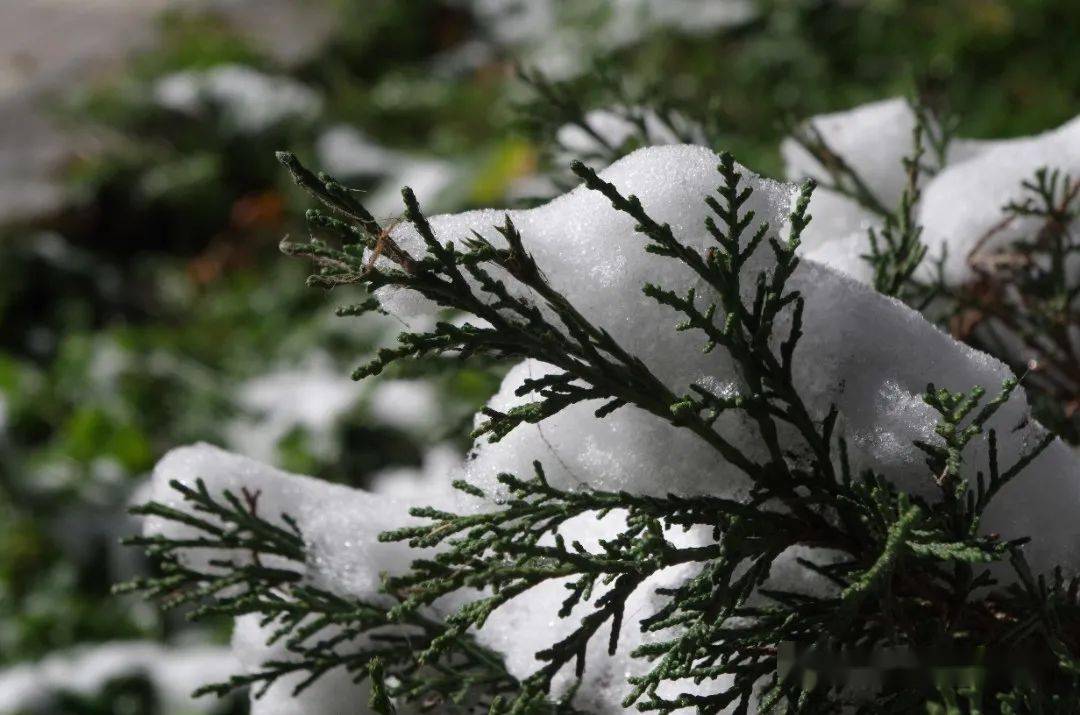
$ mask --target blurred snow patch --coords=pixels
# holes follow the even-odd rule
[[[438,425],[440,415],[437,390],[431,382],[423,379],[401,379],[399,380],[384,380],[377,383],[369,396],[368,409],[370,415],[380,423],[403,430],[422,432],[430,430]]]
[[[63,694],[93,696],[111,681],[121,678],[143,676],[153,684],[165,713],[188,714],[211,711],[220,705],[215,698],[193,699],[190,694],[200,686],[219,681],[237,669],[237,663],[228,649],[214,646],[188,646],[171,648],[157,643],[140,641],[106,643],[52,654],[38,662],[21,664],[0,671],[0,715],[22,715],[56,713],[56,699]]]
[[[240,405],[249,414],[233,421],[227,430],[227,441],[231,446],[244,454],[269,463],[277,461],[277,445],[294,428],[303,428],[308,434],[311,449],[317,454],[329,455],[334,449],[333,428],[339,419],[355,405],[362,391],[361,386],[332,364],[329,358],[316,356],[304,366],[278,370],[250,380],[240,385],[237,398]]]
[[[493,44],[509,51],[514,58],[555,78],[568,78],[580,74],[587,66],[590,58],[639,41],[650,32],[664,29],[687,35],[706,35],[728,27],[744,24],[756,16],[753,0],[587,0],[571,3],[558,0],[471,0],[470,6]]]
[[[154,86],[153,95],[160,105],[173,111],[193,116],[201,116],[211,109],[221,111],[226,124],[243,134],[256,134],[289,119],[314,119],[322,108],[322,99],[316,92],[290,78],[271,76],[242,65],[224,65],[201,71],[183,71],[161,78]]]
[[[316,144],[317,161],[320,168],[341,179],[374,179],[376,183],[373,189],[361,198],[362,204],[378,218],[400,215],[404,211],[400,191],[403,186],[411,187],[421,206],[428,210],[439,207],[444,193],[460,178],[460,172],[448,161],[414,155],[383,147],[352,127],[338,125],[321,135]]]

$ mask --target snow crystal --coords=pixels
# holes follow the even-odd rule
[[[57,697],[64,693],[88,696],[96,695],[109,681],[125,677],[144,676],[154,685],[165,713],[191,713],[212,711],[220,704],[213,698],[193,699],[190,694],[203,685],[221,680],[236,669],[237,664],[228,649],[214,646],[169,647],[150,642],[132,641],[107,643],[52,654],[39,662],[19,664],[0,671],[0,714],[22,714],[55,712]]]
[[[223,65],[203,71],[190,70],[171,74],[157,81],[153,91],[156,101],[162,106],[173,111],[194,116],[201,115],[211,108],[221,111],[226,122],[241,133],[250,134],[261,132],[283,121],[291,119],[310,119],[318,115],[322,105],[321,99],[316,92],[289,78],[270,76],[243,65]]]

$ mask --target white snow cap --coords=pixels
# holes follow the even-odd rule
[[[321,715],[364,715],[373,711],[367,707],[371,685],[366,681],[362,684],[353,683],[353,675],[341,667],[330,671],[296,696],[292,690],[306,678],[306,673],[300,672],[285,676],[277,680],[259,697],[251,696],[251,715],[308,715],[315,712]],[[270,646],[267,642],[273,633],[274,627],[262,625],[260,614],[246,614],[235,619],[232,646],[234,654],[245,672],[258,672],[267,661],[293,661],[297,656],[286,648],[280,641]]]
[[[980,385],[992,394],[1010,374],[1003,364],[950,338],[906,306],[813,261],[804,261],[789,284],[805,296],[804,335],[795,354],[794,380],[802,396],[820,419],[836,403],[858,467],[874,467],[911,492],[933,497],[938,491],[911,440],[934,437],[934,417],[919,399],[929,381],[959,391]],[[694,285],[703,304],[711,303],[710,292],[682,263],[644,252],[644,238],[633,230],[634,220],[617,211],[599,194],[582,186],[536,209],[509,212],[477,211],[429,219],[439,241],[460,241],[476,231],[500,244],[493,227],[509,215],[547,279],[593,323],[608,330],[625,349],[638,356],[678,395],[690,384],[729,383],[738,379],[730,360],[721,350],[702,355],[700,334],[673,331],[677,316],[640,293],[645,281],[680,290]],[[748,487],[746,480],[692,435],[634,407],[624,407],[602,421],[592,417],[598,402],[577,404],[536,425],[522,425],[496,445],[481,440],[467,462],[466,473],[475,483],[499,491],[493,480],[499,471],[529,475],[533,459],[542,459],[551,481],[568,488],[583,483],[600,488],[657,494],[669,492],[738,495]],[[702,250],[714,241],[702,225],[708,210],[702,199],[716,189],[718,156],[703,147],[673,146],[641,149],[601,173],[625,195],[636,194],[655,221],[669,223],[680,241]],[[1066,448],[1056,441],[996,504],[1025,505],[1006,514],[990,510],[983,527],[1006,534],[1042,533],[1028,555],[1043,566],[1076,558],[1068,553],[1080,544],[1080,527],[1068,516],[1080,503],[1080,467]],[[1019,389],[989,424],[998,431],[1001,463],[1011,463],[1044,432],[1029,419],[1024,393]],[[783,233],[795,187],[760,178],[744,170],[744,181],[756,191],[745,207]],[[513,394],[527,377],[538,377],[552,368],[527,360],[510,372],[490,405],[499,411],[527,400]],[[734,413],[720,417],[719,430],[755,457],[756,432]],[[431,310],[413,294],[384,289],[380,295],[389,311],[413,314]],[[394,235],[400,246],[420,256],[422,242],[411,225],[400,225]],[[985,468],[985,440],[968,447],[972,468]],[[751,259],[746,271],[769,265],[765,247]],[[1040,485],[1038,492],[1020,486],[1027,480]],[[1061,524],[1060,530],[1045,530],[1046,523]],[[787,326],[779,324],[776,333],[783,337]]]
[[[793,381],[818,420],[835,404],[842,414],[838,427],[849,439],[854,468],[874,467],[907,491],[932,497],[939,491],[911,440],[936,441],[933,415],[919,397],[929,380],[958,391],[980,385],[993,393],[1010,373],[1001,363],[950,338],[907,307],[823,265],[804,260],[788,284],[806,298],[802,338],[795,354]],[[702,302],[713,302],[716,296],[677,261],[647,253],[632,219],[614,210],[602,195],[580,187],[542,207],[508,212],[544,274],[591,322],[607,330],[630,353],[636,355],[678,395],[695,382],[726,392],[740,387],[740,377],[723,350],[702,354],[702,335],[673,330],[678,316],[640,293],[646,280],[679,291],[694,285]],[[477,442],[463,471],[472,482],[497,496],[496,474],[504,471],[530,477],[533,460],[541,460],[553,485],[573,489],[582,485],[647,494],[743,495],[748,481],[693,435],[635,407],[623,407],[601,421],[592,416],[600,401],[570,407],[537,425],[521,425],[499,443]],[[492,504],[469,497],[454,505],[445,488],[457,472],[443,474],[441,491],[427,478],[422,493],[397,499],[347,489],[272,470],[206,446],[174,451],[155,470],[155,498],[165,497],[164,479],[205,477],[212,489],[248,487],[261,490],[268,515],[285,508],[296,516],[314,555],[308,558],[308,577],[355,596],[371,597],[379,570],[404,568],[410,554],[370,539],[378,530],[407,523],[407,504],[451,504],[450,508],[491,509]],[[1010,537],[1034,536],[1025,552],[1036,571],[1059,564],[1080,571],[1080,466],[1074,453],[1056,440],[1018,479],[1008,485],[982,522],[982,529]],[[700,146],[642,148],[601,173],[625,195],[635,194],[654,220],[669,223],[677,239],[701,251],[714,243],[702,224],[708,211],[703,200],[719,184],[718,155]],[[493,616],[477,634],[478,640],[503,654],[513,676],[525,678],[539,667],[533,653],[578,622],[576,613],[564,621],[556,618],[558,583],[529,591]],[[655,576],[643,586],[627,615],[624,642],[613,658],[599,644],[592,650],[576,703],[615,713],[626,690],[625,675],[640,673],[648,665],[625,656],[638,639],[634,624],[650,612],[654,586],[683,580],[690,570],[671,569]],[[989,422],[998,431],[1000,462],[1007,466],[1045,433],[1029,416],[1022,389]],[[745,206],[783,235],[795,188],[745,172],[744,182],[755,190]],[[504,221],[504,212],[475,211],[430,218],[436,236],[442,243],[468,240],[474,230],[501,245],[493,226]],[[501,410],[522,399],[512,393],[524,381],[552,368],[526,360],[510,371],[490,405]],[[734,411],[717,422],[720,432],[754,459],[759,449],[757,431]],[[615,513],[602,520],[576,519],[565,537],[589,544],[618,528],[621,515]],[[773,569],[777,585],[810,589],[822,587],[792,565],[793,552]],[[413,314],[431,313],[433,307],[409,294],[381,292],[387,309]],[[401,224],[393,235],[402,247],[418,256],[423,246],[413,227]],[[969,450],[971,472],[986,465],[986,442],[978,439]],[[747,272],[769,267],[772,259],[767,246],[749,260]],[[678,537],[692,543],[708,536],[693,530]],[[776,327],[780,338],[787,336],[786,316]],[[152,534],[172,528],[150,525]],[[716,682],[688,688],[719,688]]]
[[[944,169],[924,183],[917,219],[924,228],[923,239],[929,249],[928,257],[938,258],[945,249],[944,278],[949,285],[960,285],[973,278],[968,256],[994,228],[993,235],[978,247],[983,251],[994,251],[1032,232],[1038,218],[1017,218],[996,230],[996,226],[1004,219],[1003,206],[1026,197],[1020,182],[1031,179],[1039,167],[1057,168],[1074,176],[1080,175],[1080,119],[1075,119],[1058,128],[1033,137],[990,141],[957,138],[950,143]],[[901,161],[912,153],[912,132],[917,120],[907,101],[897,98],[867,104],[845,111],[811,118],[809,122],[830,146],[864,181],[868,188],[888,211],[897,208],[907,177]],[[814,220],[804,234],[804,255],[829,265],[866,283],[873,275],[862,255],[869,251],[867,228],[880,226],[883,219],[845,196],[819,188],[810,207]],[[789,179],[814,178],[827,181],[827,174],[818,162],[790,137],[780,145]]]
[[[378,543],[377,534],[409,522],[408,506],[400,500],[282,471],[256,461],[207,444],[198,444],[172,450],[155,466],[150,500],[179,508],[183,507],[183,497],[169,484],[174,480],[192,488],[200,478],[218,499],[224,491],[254,499],[258,515],[283,525],[282,514],[294,517],[309,550],[306,564],[286,564],[288,568],[299,569],[313,583],[333,591],[372,598],[378,590],[380,572],[406,567],[411,553],[405,545]],[[144,522],[144,533],[178,537],[190,534],[189,527],[151,517]],[[187,563],[206,569],[208,554],[193,548],[185,553]],[[240,553],[235,556],[243,561],[251,556]]]
[[[900,97],[863,105],[851,110],[817,116],[808,120],[808,124],[819,133],[827,145],[858,173],[875,197],[889,208],[898,203],[905,184],[901,161],[911,153],[915,116],[908,102]],[[823,182],[828,181],[828,174],[815,158],[793,139],[787,138],[780,144],[789,179],[796,180],[811,177]]]
[[[304,565],[263,556],[263,563],[297,570],[313,585],[376,604],[385,598],[378,593],[382,572],[402,572],[417,554],[403,544],[378,542],[378,533],[410,522],[405,501],[288,473],[204,443],[172,450],[155,467],[149,499],[182,509],[182,498],[169,484],[173,479],[191,487],[201,478],[218,500],[226,490],[243,499],[253,500],[259,515],[283,526],[282,513],[294,517],[303,537],[307,551]],[[303,676],[289,677],[273,685],[263,697],[251,700],[254,715],[286,715],[315,712],[328,714],[366,712],[366,688],[353,683],[351,676],[339,668],[296,699],[291,691]],[[251,670],[268,660],[290,657],[281,644],[267,645],[272,628],[260,627],[258,615],[237,618],[232,651],[245,669]],[[193,534],[188,527],[150,517],[144,523],[144,534],[181,538]],[[192,548],[182,556],[186,565],[209,571],[208,561],[222,555]],[[239,561],[249,560],[251,555],[237,550],[230,558]],[[436,494],[429,492],[425,502],[434,502]],[[213,674],[219,680],[225,671]]]

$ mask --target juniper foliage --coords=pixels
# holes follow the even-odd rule
[[[923,712],[927,701],[950,713],[992,704],[1003,712],[1066,712],[1078,705],[1078,581],[1032,576],[1017,542],[979,533],[980,517],[1001,490],[1049,444],[1049,436],[1011,464],[999,464],[993,430],[987,464],[969,464],[968,447],[1017,385],[1010,380],[989,400],[980,386],[959,393],[929,385],[923,399],[938,415],[939,444],[919,444],[941,499],[925,500],[899,491],[874,470],[853,474],[834,407],[805,404],[791,378],[801,336],[802,296],[788,288],[814,185],[803,185],[784,237],[765,225],[750,234],[751,215],[741,209],[751,194],[730,155],[722,155],[707,228],[716,243],[703,253],[681,242],[676,232],[579,161],[573,173],[636,222],[643,250],[686,265],[716,293],[715,305],[678,286],[644,285],[643,293],[671,310],[677,329],[700,333],[704,350],[726,350],[736,364],[747,389],[722,396],[695,384],[679,395],[556,291],[533,260],[509,216],[489,233],[441,245],[410,189],[403,189],[405,214],[427,246],[425,256],[409,256],[349,189],[283,153],[279,157],[299,184],[329,209],[308,211],[312,240],[282,243],[284,253],[313,261],[312,286],[397,287],[478,319],[477,324],[440,322],[430,331],[405,333],[354,374],[360,380],[393,364],[434,354],[538,359],[559,369],[519,389],[532,400],[505,412],[490,410],[474,434],[498,441],[523,423],[537,423],[580,401],[602,399],[596,420],[631,404],[696,435],[749,478],[754,487],[746,499],[675,495],[657,497],[589,488],[569,491],[550,485],[539,462],[533,475],[498,475],[509,496],[498,503],[473,484],[454,484],[489,507],[467,515],[420,507],[411,512],[428,523],[384,533],[380,538],[434,551],[382,585],[391,605],[357,602],[305,584],[294,567],[304,561],[304,536],[291,520],[277,527],[258,513],[249,494],[214,496],[203,486],[174,485],[189,507],[179,510],[151,502],[136,512],[185,524],[201,534],[190,541],[146,536],[131,540],[162,559],[163,575],[126,586],[165,599],[170,606],[197,604],[192,615],[257,613],[295,656],[204,689],[219,694],[244,686],[266,687],[288,673],[304,672],[301,690],[335,667],[373,681],[372,709],[385,713],[406,702],[434,711],[485,708],[494,713],[572,712],[571,694],[559,700],[550,692],[554,675],[567,665],[581,674],[598,648],[614,649],[629,628],[653,634],[633,655],[647,665],[621,706],[646,711],[761,712]],[[902,645],[922,653],[959,649],[978,672],[982,649],[1010,648],[1037,655],[1037,680],[1017,680],[987,666],[989,677],[971,677],[940,667],[915,686],[885,680],[867,697],[810,668],[778,669],[778,660],[790,643],[833,654]],[[537,653],[538,670],[522,682],[509,675],[497,654],[479,646],[471,635],[492,613],[523,593],[553,579],[569,582],[560,616],[577,615],[576,629]],[[877,237],[876,274],[898,291],[924,255],[911,215],[924,155],[919,148],[907,164],[909,184],[899,211]],[[835,555],[827,560],[799,559],[799,566],[834,585],[829,596],[773,587],[767,577],[778,556],[796,545]],[[1061,222],[1075,192],[1073,183],[1044,173],[1031,186],[1036,198],[1011,210]],[[626,601],[651,576],[674,565],[694,566],[686,582],[657,592],[662,604],[654,613],[628,614]],[[620,533],[590,549],[560,533],[569,520],[615,513],[625,515]],[[738,410],[754,425],[764,459],[756,459],[716,428],[717,416]],[[190,548],[251,553],[248,561],[218,560],[202,572],[184,566],[179,555]],[[479,594],[440,620],[429,607],[441,597],[470,589]],[[703,527],[714,536],[705,546],[679,546],[676,532]],[[755,275],[745,265],[758,245],[771,248],[771,265]],[[712,680],[730,675],[730,686],[705,694],[684,685]],[[355,316],[381,309],[373,297],[339,312]],[[529,290],[527,299],[496,277],[498,269]],[[776,335],[780,315],[790,316],[790,332]],[[1001,588],[997,577],[1008,571],[1016,585]]]

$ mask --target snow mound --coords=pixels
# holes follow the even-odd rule
[[[941,246],[948,248],[944,269],[946,281],[954,285],[966,282],[974,277],[968,259],[974,249],[990,252],[1033,234],[1041,220],[1037,217],[1015,218],[980,244],[1004,218],[1003,207],[1011,201],[1022,202],[1026,193],[1021,186],[1022,181],[1031,180],[1036,170],[1042,167],[1056,168],[1075,177],[1080,175],[1080,118],[1076,118],[1056,129],[1033,137],[985,145],[972,157],[948,167],[933,179],[925,188],[918,218],[925,227],[924,239],[933,255],[938,255]]]
[[[953,340],[911,309],[823,265],[807,259],[795,273],[789,286],[805,295],[804,335],[796,353],[794,379],[804,399],[820,419],[832,403],[838,406],[856,467],[875,467],[910,492],[932,497],[938,491],[911,440],[933,437],[934,420],[919,398],[929,381],[958,391],[980,385],[992,394],[1011,373],[1001,362]],[[728,383],[738,379],[730,358],[720,351],[702,355],[700,334],[673,331],[676,315],[640,293],[645,281],[680,290],[693,285],[703,302],[714,298],[683,264],[646,253],[630,218],[614,210],[600,194],[581,186],[541,207],[508,213],[545,276],[593,323],[608,330],[625,349],[638,356],[677,394],[691,384]],[[669,492],[739,495],[748,487],[744,478],[691,435],[631,406],[601,421],[591,417],[599,402],[576,404],[538,425],[522,425],[498,444],[478,442],[465,468],[469,478],[498,492],[493,476],[502,471],[529,475],[533,458],[543,460],[553,482],[569,489],[583,483],[600,488],[659,494]],[[682,145],[638,150],[601,173],[625,195],[635,194],[656,221],[669,223],[679,240],[703,251],[713,240],[702,225],[708,212],[702,200],[718,185],[718,156],[706,148]],[[1080,494],[1076,468],[1049,469],[1050,462],[1073,463],[1065,448],[1056,442],[1031,469],[1028,478],[1053,487],[1040,498],[1013,483],[1012,492],[1024,491],[1033,512],[1026,517],[988,513],[986,528],[1009,533],[1050,520],[1064,529],[1041,540],[1049,556],[1063,556],[1080,533],[1054,517],[1069,513]],[[1044,432],[1031,420],[1020,389],[989,425],[998,431],[1001,462],[1011,463]],[[795,187],[745,173],[745,182],[756,190],[745,207],[783,233]],[[476,231],[499,245],[493,226],[504,221],[504,212],[477,211],[429,219],[440,242],[462,241]],[[503,411],[526,400],[513,394],[526,379],[539,377],[551,368],[527,360],[511,371],[490,406]],[[735,413],[721,417],[720,431],[755,457],[756,432]],[[389,311],[412,316],[432,309],[413,294],[383,289],[380,295]],[[400,225],[393,235],[404,248],[419,256],[422,242],[412,226]],[[986,444],[983,440],[968,448],[972,465],[986,466]],[[748,262],[747,272],[769,266],[765,247]],[[777,335],[786,336],[786,325],[779,324]]]

